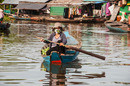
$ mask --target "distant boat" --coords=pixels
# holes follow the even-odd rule
[[[65,18],[55,18],[51,17],[49,18],[45,18],[45,21],[52,22],[59,22],[72,23],[87,23],[85,22],[89,23],[93,23],[91,22],[96,23],[100,23],[105,22],[105,19],[96,17],[94,17],[88,16],[90,17],[82,18],[83,17],[79,18],[70,19],[68,18],[69,19]]]
[[[127,29],[129,28],[127,24],[123,24],[123,23],[115,21],[106,21],[105,24],[108,29],[113,32],[127,33],[130,32],[130,30]]]
[[[5,30],[9,28],[10,26],[10,24],[8,23],[0,23],[0,30]]]
[[[66,55],[59,55],[59,53],[55,51],[50,54],[52,55],[46,56],[48,55],[43,55],[44,52],[47,47],[44,46],[41,51],[42,55],[44,60],[48,62],[55,63],[59,62],[60,63],[65,63],[75,61],[73,60],[77,59],[77,57],[79,53],[79,51],[76,51],[68,49],[65,54]],[[67,43],[68,41],[67,45],[79,47],[78,48],[82,47],[81,46],[79,42],[78,44],[78,41],[70,35],[69,34],[68,32],[64,32],[67,38]]]
[[[40,16],[28,17],[20,17],[16,15],[12,15],[8,17],[13,18],[17,20],[22,20],[35,21],[44,21],[44,18]]]
[[[20,17],[16,16],[18,15],[13,15],[13,18],[17,20],[32,20],[30,18]]]
[[[10,24],[8,23],[0,23],[0,37],[2,33],[6,36],[8,36],[10,32],[9,28],[10,26]]]

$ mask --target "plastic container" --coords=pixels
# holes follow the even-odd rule
[[[121,20],[121,16],[119,14],[117,17],[117,21],[120,21]]]

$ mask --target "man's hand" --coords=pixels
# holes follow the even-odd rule
[[[44,39],[42,38],[39,39],[41,40],[39,41],[44,42]]]
[[[62,43],[58,44],[61,46],[64,46],[64,44]]]

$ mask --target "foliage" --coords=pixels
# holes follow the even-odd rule
[[[3,5],[0,5],[0,8],[3,9],[4,8]],[[5,0],[0,0],[0,4],[1,3]]]
[[[0,0],[0,4],[1,3],[5,0]]]
[[[11,18],[6,15],[4,15],[4,16],[3,22],[7,21],[6,22],[11,20]]]

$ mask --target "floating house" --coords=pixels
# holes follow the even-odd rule
[[[15,9],[19,10],[18,14],[27,14],[31,15],[32,14],[36,14],[34,15],[38,14],[38,15],[43,12],[43,9],[46,8],[46,3],[44,3],[48,1],[49,0],[43,0],[44,2],[31,2],[23,1],[19,1],[19,4],[13,9]]]
[[[124,19],[125,17],[127,20],[130,15],[130,0],[119,0],[119,2],[120,10],[119,15],[122,16],[124,15]]]
[[[15,12],[12,8],[16,7],[18,5],[19,1],[20,0],[4,0],[2,3],[3,6],[4,4],[4,11],[5,13],[9,13],[10,14],[15,13]]]
[[[128,0],[116,0],[116,3],[114,3],[115,6],[114,7],[112,15],[110,19],[111,20],[106,21],[105,24],[107,28],[111,31],[115,32],[119,32],[124,33],[125,32],[126,34],[126,32],[130,33],[130,1]]]
[[[4,0],[2,3],[3,6],[4,4],[4,12],[7,13],[12,13],[10,14],[15,13],[13,11],[14,9],[27,10],[38,10],[43,8],[44,6],[45,8],[45,3],[51,1],[49,0]]]
[[[5,9],[4,12],[6,13],[13,14],[9,17],[17,19],[21,19],[32,20],[33,19],[34,20],[38,20],[36,19],[41,20],[43,19],[42,13],[43,15],[44,13],[45,12],[47,8],[47,4],[45,4],[51,0],[6,0],[1,4],[5,5]],[[9,7],[9,8],[7,11],[6,6],[7,4]],[[34,18],[34,16],[37,16],[37,19],[36,17]],[[39,19],[39,16],[42,16],[42,18],[40,17]]]
[[[68,11],[70,7],[71,8],[75,8],[76,11],[76,8],[80,8],[81,4],[82,4],[82,0],[53,0],[48,3],[47,4],[49,8],[50,6],[50,15],[53,16],[53,15],[62,16],[66,13],[64,9],[67,8]]]
[[[83,0],[82,9],[83,10],[82,13],[87,15],[84,16],[88,16],[99,17],[101,16],[101,12],[102,6],[104,3],[107,3],[107,1],[101,0]]]

